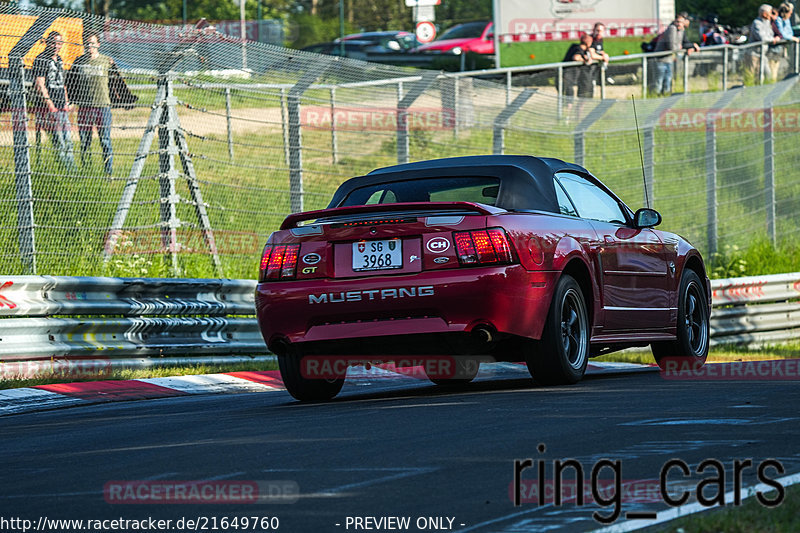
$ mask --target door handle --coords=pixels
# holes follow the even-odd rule
[[[615,240],[612,236],[608,235],[605,235],[604,238],[605,243],[614,243],[615,241]]]

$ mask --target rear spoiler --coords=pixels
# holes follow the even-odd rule
[[[299,222],[323,218],[329,218],[347,215],[353,215],[377,213],[416,212],[422,211],[427,212],[441,212],[466,211],[482,215],[490,215],[505,212],[503,209],[482,204],[469,202],[408,202],[404,203],[378,204],[350,206],[303,212],[289,215],[283,222],[279,229],[283,230],[297,227]]]

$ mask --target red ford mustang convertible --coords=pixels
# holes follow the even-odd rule
[[[651,346],[657,362],[676,355],[703,364],[709,348],[710,287],[701,254],[681,236],[653,229],[662,219],[653,209],[631,210],[585,168],[555,159],[523,156],[467,156],[391,166],[346,181],[336,191],[327,209],[290,215],[269,239],[263,253],[256,299],[259,324],[269,349],[276,353],[286,389],[297,399],[313,401],[331,399],[340,391],[352,357],[385,359],[410,355],[422,360],[448,358],[455,362],[449,375],[425,370],[436,384],[466,383],[476,376],[479,360],[525,361],[534,380],[543,384],[569,384],[581,380],[590,357],[633,346]],[[340,358],[342,365],[326,363],[327,374],[318,373],[320,358]]]

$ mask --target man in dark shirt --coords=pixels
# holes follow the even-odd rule
[[[607,66],[610,58],[604,49],[604,36],[606,28],[602,22],[596,22],[593,28],[592,37],[592,44],[589,49],[595,63],[589,67],[591,72],[590,77],[593,83],[597,83],[600,76],[605,74],[605,69]],[[609,82],[613,82],[609,77]]]
[[[578,92],[578,97],[591,98],[593,95],[593,87],[591,75],[591,71],[588,67],[594,63],[590,49],[592,42],[592,36],[588,34],[582,34],[579,43],[573,43],[568,50],[564,58],[563,62],[571,62],[578,61],[584,64],[576,67],[566,67],[564,70],[564,94],[567,96],[574,96],[574,88],[577,84]]]
[[[71,171],[77,170],[74,159],[72,142],[70,133],[71,127],[68,114],[71,108],[65,84],[65,77],[63,63],[59,53],[63,45],[63,37],[57,32],[53,31],[47,37],[45,50],[37,56],[33,64],[33,71],[35,79],[35,87],[43,101],[43,105],[36,110],[37,120],[44,130],[48,132],[59,160]]]

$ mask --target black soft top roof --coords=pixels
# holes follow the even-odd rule
[[[396,181],[441,177],[495,177],[501,180],[500,188],[496,206],[508,210],[539,210],[558,213],[559,209],[553,181],[553,174],[563,170],[577,171],[583,174],[589,174],[583,167],[556,159],[514,155],[479,155],[431,160],[391,166],[374,170],[367,175],[353,178],[346,181],[336,191],[328,207],[338,207],[353,190],[366,186]]]

